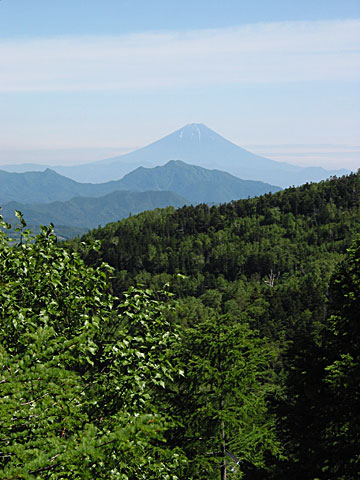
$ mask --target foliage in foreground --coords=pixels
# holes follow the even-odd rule
[[[151,292],[131,289],[121,305],[116,306],[116,299],[109,292],[107,279],[112,270],[106,264],[95,269],[85,266],[78,256],[58,247],[51,228],[44,228],[34,241],[28,232],[23,231],[21,244],[10,246],[5,234],[1,232],[0,247],[1,288],[0,293],[0,464],[1,478],[14,479],[87,479],[176,479],[181,471],[183,458],[180,452],[166,448],[163,436],[171,421],[154,402],[153,392],[164,387],[177,372],[175,366],[169,362],[167,353],[178,337],[164,317],[166,304],[156,300]],[[26,224],[19,215],[23,228]]]

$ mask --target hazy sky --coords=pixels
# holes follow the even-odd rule
[[[0,5],[0,164],[33,161],[41,163],[70,163],[96,160],[142,146],[188,123],[201,122],[238,144],[281,161],[356,169],[360,166],[360,0],[73,0],[1,0]]]

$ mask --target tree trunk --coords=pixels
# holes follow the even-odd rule
[[[226,467],[226,451],[225,430],[225,425],[223,420],[221,423],[221,450],[222,454],[221,473],[221,480],[226,480],[227,476]],[[223,408],[223,401],[221,397],[220,402],[220,410],[224,409]]]
[[[222,455],[221,474],[221,480],[226,480],[227,476],[226,467],[226,452],[225,447],[226,449],[225,440],[225,435],[224,426],[224,422],[222,422]]]

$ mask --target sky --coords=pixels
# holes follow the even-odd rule
[[[290,163],[356,170],[360,165],[360,1],[353,0],[148,0],[0,0],[0,164],[31,162],[53,164],[73,164],[103,159],[143,146],[189,123],[203,123],[237,144],[273,159]]]

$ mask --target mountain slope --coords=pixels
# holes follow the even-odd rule
[[[265,193],[279,191],[279,187],[255,181],[240,179],[229,174],[218,170],[209,170],[198,166],[190,165],[178,160],[179,161],[171,161],[162,167],[148,168],[140,167],[124,177],[119,183],[124,189],[135,191],[156,190],[166,190],[173,191],[184,197],[190,202],[195,204],[200,203],[222,203],[243,198],[258,196]]]
[[[14,210],[20,210],[23,214],[28,224],[35,225],[47,225],[52,221],[54,225],[71,226],[89,229],[115,221],[136,213],[148,210],[170,206],[180,207],[186,204],[186,200],[172,192],[159,191],[155,192],[150,191],[144,192],[117,191],[100,198],[79,197],[63,202],[56,202],[45,204],[30,205],[17,202],[10,202],[3,207],[2,212],[4,219],[10,223],[14,223]]]
[[[258,284],[260,278],[251,275],[260,274],[269,280],[268,275],[273,272],[278,282],[285,281],[296,272],[302,279],[305,274],[321,276],[328,273],[326,269],[314,271],[310,257],[313,253],[328,258],[331,251],[343,253],[360,231],[360,173],[322,182],[291,188],[273,194],[210,207],[201,205],[173,210],[163,210],[156,215],[151,212],[131,217],[93,232],[94,237],[103,241],[102,258],[120,270],[126,270],[137,275],[137,265],[146,265],[146,270],[152,274],[162,273],[192,275],[201,274],[203,281],[214,285],[212,275],[220,275],[231,281],[242,279],[242,275]],[[202,293],[210,288],[208,284],[198,290]],[[150,244],[158,254],[153,255]],[[190,286],[184,282],[185,289]]]
[[[322,180],[331,176],[346,174],[347,170],[329,171],[319,167],[302,167],[274,161],[254,154],[236,145],[202,124],[190,124],[142,148],[121,156],[87,164],[75,166],[63,166],[51,167],[59,173],[81,182],[104,182],[118,179],[139,166],[150,167],[164,164],[171,160],[181,160],[189,163],[207,168],[224,170],[240,178],[260,181],[281,186],[298,185],[306,182]],[[18,172],[20,168],[27,168],[25,163],[23,166],[3,166],[6,171],[14,167]],[[44,165],[38,167],[44,170]]]

